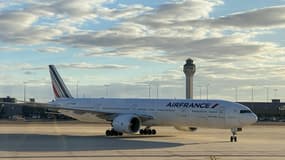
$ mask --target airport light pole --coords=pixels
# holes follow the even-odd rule
[[[202,87],[203,86],[199,85],[199,94],[201,100],[202,98]]]
[[[252,93],[251,97],[252,96],[251,98],[253,103],[254,99],[254,89],[252,85],[251,95]]]
[[[209,86],[211,84],[207,84],[206,87],[206,98],[208,101],[208,97],[209,91],[208,92]]]
[[[77,79],[76,84],[76,98],[78,98],[78,91],[79,81]]]
[[[274,97],[276,100],[277,94],[278,88],[277,90],[275,87],[274,92]]]
[[[23,87],[23,99],[25,103],[26,101],[26,84],[29,82],[23,82],[24,86]]]
[[[136,85],[137,86],[142,87],[144,91],[144,89],[146,89],[146,93],[145,97],[147,98],[147,97],[151,98],[151,83],[141,83],[137,82]],[[145,88],[146,87],[148,88]]]
[[[266,87],[266,101],[269,102],[269,89],[270,88]]]
[[[104,85],[106,90],[106,97],[108,97],[108,90],[110,85]]]
[[[148,84],[148,90],[149,98],[151,98],[151,84]]]
[[[157,84],[156,88],[157,86],[156,91],[156,96],[158,100],[159,96],[159,84]]]
[[[237,103],[238,99],[238,87],[235,87],[235,100]]]

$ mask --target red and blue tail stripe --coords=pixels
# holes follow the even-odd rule
[[[72,98],[72,96],[63,81],[56,69],[54,65],[49,65],[49,70],[51,78],[52,83],[52,87],[54,94],[55,98]]]

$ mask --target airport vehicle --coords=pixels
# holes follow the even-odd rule
[[[237,142],[237,133],[244,126],[252,124],[257,121],[257,116],[247,107],[240,104],[222,100],[205,100],[183,99],[139,99],[117,98],[73,98],[54,65],[49,65],[49,70],[52,82],[52,88],[56,99],[46,104],[40,103],[30,104],[36,107],[44,107],[54,109],[63,114],[85,122],[103,122],[110,123],[112,127],[105,132],[106,136],[120,136],[124,133],[131,134],[136,134],[147,135],[156,134],[156,130],[151,128],[155,126],[174,126],[177,130],[193,131],[200,127],[227,129],[231,129],[232,135],[229,140],[232,142]],[[142,128],[143,125],[146,128]]]

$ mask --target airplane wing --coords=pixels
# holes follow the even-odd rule
[[[28,107],[41,108],[54,110],[58,111],[63,114],[68,116],[75,115],[81,115],[88,114],[93,115],[99,118],[100,119],[108,121],[111,121],[121,113],[103,112],[90,110],[82,108],[83,109],[77,108],[69,108],[62,105],[49,103],[28,102],[15,103],[9,102],[0,102],[0,106],[2,107],[7,106],[12,106],[10,105],[21,107]],[[139,114],[135,114],[139,117],[140,117],[141,121],[145,121],[153,119],[153,117],[148,115]],[[72,118],[76,118],[74,117],[72,116]]]

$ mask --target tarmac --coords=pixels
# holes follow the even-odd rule
[[[181,159],[206,160],[238,160],[242,159],[249,160],[285,160],[285,124],[275,125],[270,124],[262,125],[255,125],[246,127],[238,135],[238,142],[234,143],[228,142],[231,134],[230,130],[208,129],[201,128],[194,132],[184,132],[175,130],[173,127],[154,127],[159,134],[152,136],[130,135],[125,135],[121,137],[105,137],[104,134],[106,129],[110,128],[110,126],[101,124],[72,123],[37,123],[33,122],[11,123],[0,122],[0,160],[4,159],[19,160],[47,160],[51,159],[62,160],[89,160],[96,159],[129,160],[134,159],[139,160],[162,159],[177,160]]]

